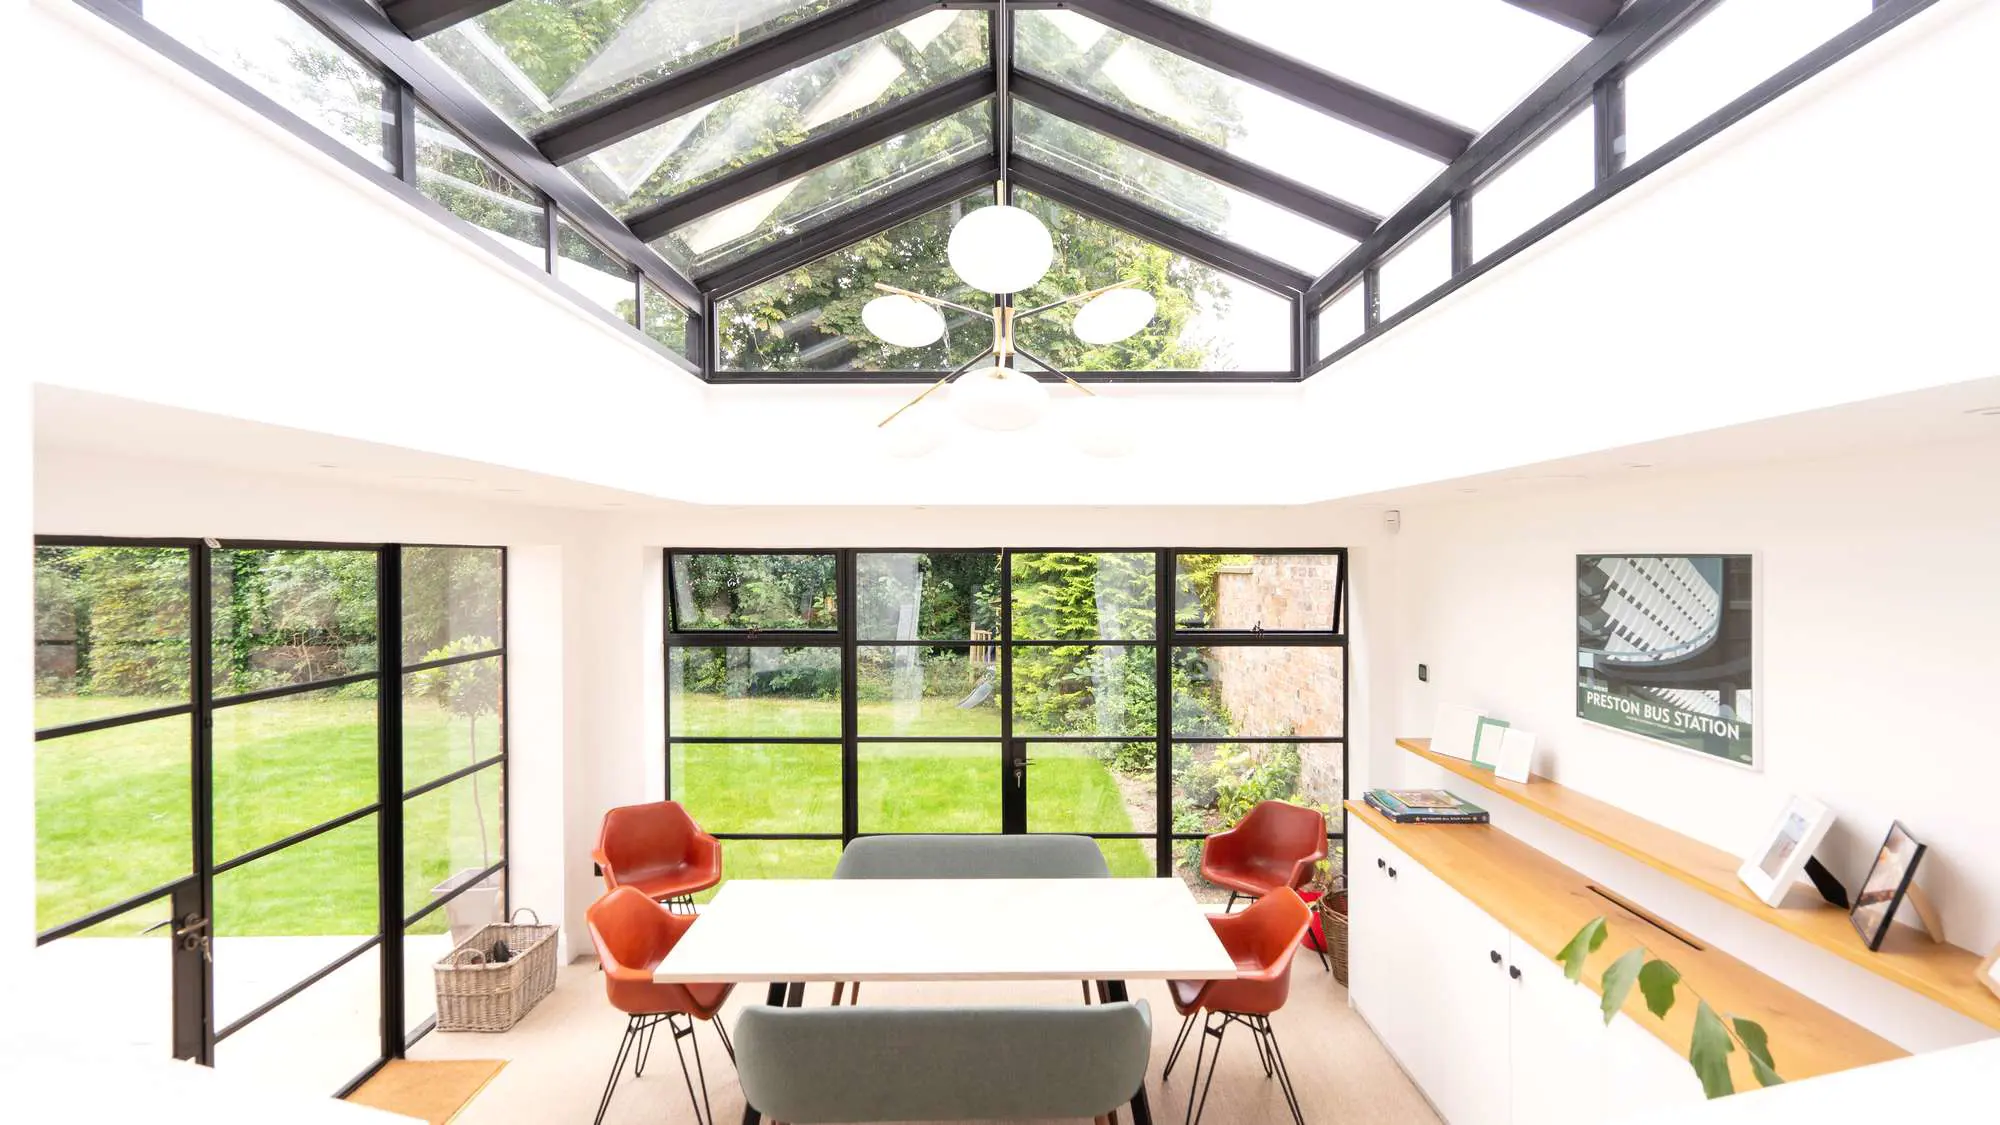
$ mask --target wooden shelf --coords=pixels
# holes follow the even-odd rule
[[[1472,763],[1430,751],[1428,739],[1401,739],[1397,745],[1482,788],[1513,801],[1671,877],[1891,981],[1996,1029],[2000,1029],[2000,999],[1977,982],[1981,956],[1956,946],[1934,942],[1919,930],[1897,923],[1879,952],[1869,952],[1844,911],[1821,901],[1806,888],[1796,888],[1784,907],[1771,907],[1752,894],[1735,875],[1742,859],[1537,775],[1528,785],[1506,781]]]
[[[1783,1077],[1794,1081],[1907,1056],[1906,1051],[1695,937],[1664,929],[1600,896],[1586,877],[1518,839],[1490,826],[1446,826],[1393,823],[1362,801],[1348,801],[1348,815],[1367,824],[1390,843],[1552,961],[1582,925],[1601,914],[1610,920],[1610,937],[1588,963],[1581,983],[1601,994],[1601,971],[1637,943],[1673,964],[1685,981],[1721,1012],[1755,1020],[1766,1028]],[[1678,1003],[1665,1021],[1652,1017],[1636,988],[1623,1009],[1635,1022],[1683,1055],[1687,1050],[1695,1007],[1691,1002]],[[1756,1088],[1746,1062],[1738,1052],[1731,1058],[1739,1090]]]

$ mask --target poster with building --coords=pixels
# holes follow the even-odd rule
[[[1754,732],[1752,560],[1748,555],[1578,555],[1576,564],[1577,610],[1576,708],[1579,718],[1746,767],[1758,766]]]

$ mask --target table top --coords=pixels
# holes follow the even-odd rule
[[[723,886],[655,972],[655,980],[666,983],[997,980],[1221,979],[1235,976],[1235,966],[1185,883],[1177,879],[1083,879],[1028,880],[731,880]]]

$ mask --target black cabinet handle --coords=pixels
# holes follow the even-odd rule
[[[1395,868],[1391,867],[1386,870],[1388,874],[1392,879],[1397,876],[1397,872]]]
[[[1521,979],[1521,972],[1517,966],[1509,966],[1509,974],[1510,978],[1517,981]]]
[[[1500,964],[1502,960],[1502,955],[1497,951],[1490,951],[1489,955],[1492,963],[1496,965]]]
[[[1383,858],[1378,858],[1377,863],[1378,869],[1386,868],[1386,862]]]

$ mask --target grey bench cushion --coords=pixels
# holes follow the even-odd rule
[[[746,1100],[769,1120],[798,1124],[1042,1118],[1094,1118],[1125,1104],[1143,1084],[1151,1037],[1150,1012],[1141,1000],[1088,1007],[947,1007],[783,1008],[755,1004],[744,1009],[735,1025],[736,1064]]]
[[[1009,878],[1086,878],[1109,877],[1108,865],[1098,844],[1088,837],[1067,835],[972,835],[938,834],[865,837],[854,839],[843,852],[836,869],[835,878],[927,878],[950,879]]]

